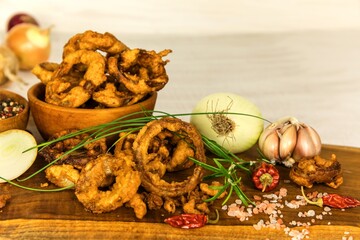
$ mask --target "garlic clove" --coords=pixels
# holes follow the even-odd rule
[[[291,156],[294,149],[296,145],[297,139],[297,126],[292,124],[290,125],[288,125],[283,133],[280,138],[279,151],[280,159],[286,159]]]
[[[277,131],[281,129],[285,124],[289,122],[289,119],[293,118],[291,117],[284,117],[272,123],[265,128],[261,134],[259,138],[259,143],[260,149],[262,145],[263,146],[265,141],[270,134],[273,134],[274,131]]]
[[[268,139],[266,138],[276,130],[274,130],[276,127],[276,123],[273,123],[271,124],[264,129],[259,138],[258,143],[258,144],[261,150],[263,148],[265,140]]]
[[[298,138],[297,143],[293,152],[293,157],[295,160],[299,160],[302,158],[311,158],[315,156],[320,154],[321,150],[321,140],[318,134],[314,129],[304,124],[299,128],[298,133]]]
[[[277,131],[274,131],[268,135],[263,144],[263,145],[260,146],[260,149],[265,156],[267,158],[270,160],[278,160],[279,158],[279,137]]]

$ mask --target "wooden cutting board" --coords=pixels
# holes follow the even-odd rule
[[[268,220],[267,215],[258,214],[245,221],[241,222],[236,218],[228,216],[226,211],[221,210],[221,201],[215,202],[214,207],[220,209],[220,222],[216,225],[208,225],[202,228],[189,230],[173,228],[162,222],[169,215],[164,211],[149,211],[143,220],[136,219],[132,209],[123,207],[111,213],[95,214],[85,211],[83,205],[78,202],[73,190],[47,193],[29,191],[5,184],[0,184],[0,193],[10,193],[12,197],[4,208],[0,212],[0,239],[133,239],[292,239],[284,231],[266,228],[257,230],[252,226],[262,219]],[[318,219],[308,227],[310,239],[340,239],[351,236],[355,239],[360,239],[360,207],[343,211],[332,208],[331,215],[325,215],[322,220]],[[354,148],[328,145],[324,145],[321,156],[329,159],[331,153],[335,153],[342,166],[344,178],[344,183],[336,190],[323,185],[315,185],[312,189],[306,191],[333,192],[344,195],[349,195],[360,200],[360,187],[359,183],[360,169],[360,148]],[[322,208],[308,205],[295,209],[285,207],[281,210],[285,225],[300,231],[305,227],[292,227],[289,223],[293,221],[310,222],[311,218],[298,217],[298,212],[305,212],[313,208],[318,215],[324,212]],[[278,165],[282,180],[277,190],[281,187],[288,188],[288,196],[284,199],[290,201],[300,194],[300,188],[294,184],[283,180],[288,180],[289,169]],[[35,177],[21,184],[31,187],[41,188],[40,184],[46,182],[43,172]],[[243,183],[246,194],[250,197],[263,194],[254,189],[248,177],[244,174]],[[257,159],[257,154],[254,149],[240,156],[246,159]],[[44,164],[42,159],[38,158],[35,164],[25,175],[30,174]],[[227,204],[233,203],[236,199],[234,195]]]

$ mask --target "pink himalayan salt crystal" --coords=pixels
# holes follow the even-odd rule
[[[255,201],[261,201],[262,197],[258,196],[259,195],[254,195],[253,197]]]
[[[279,196],[282,197],[286,197],[287,195],[287,189],[285,188],[281,188],[279,191]]]

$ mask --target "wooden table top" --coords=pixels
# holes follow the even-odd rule
[[[49,193],[28,191],[6,184],[0,184],[1,192],[11,193],[12,197],[0,213],[0,238],[19,239],[108,239],[116,238],[125,239],[221,239],[292,239],[284,233],[284,229],[278,230],[265,228],[257,230],[252,226],[262,219],[267,220],[267,215],[255,215],[248,220],[241,222],[237,218],[228,216],[226,211],[221,210],[221,201],[216,201],[213,207],[220,210],[220,222],[215,225],[207,225],[203,228],[187,230],[174,228],[162,222],[169,214],[162,210],[158,211],[149,211],[142,220],[137,220],[131,208],[122,207],[110,213],[96,214],[85,211],[83,205],[78,202],[73,190]],[[360,237],[360,208],[355,208],[344,211],[332,208],[331,215],[324,215],[322,220],[318,219],[308,227],[310,239],[340,239],[344,236],[353,236],[355,240]],[[311,189],[305,191],[333,192],[354,197],[360,200],[360,188],[357,182],[360,171],[358,162],[360,154],[360,148],[343,147],[324,144],[321,156],[329,157],[332,153],[336,154],[342,166],[344,177],[344,183],[336,190],[320,184],[316,185]],[[325,211],[321,208],[307,205],[294,210],[285,206],[282,210],[284,224],[292,229],[301,231],[304,227],[294,227],[290,225],[290,221],[310,222],[310,218],[298,217],[298,212],[303,212],[313,209],[318,215]],[[290,201],[300,194],[300,188],[294,184],[287,181],[289,169],[278,165],[282,179],[278,188],[285,187],[288,191],[288,196],[284,199]],[[20,184],[40,189],[40,184],[47,182],[42,173]],[[243,183],[247,196],[261,195],[261,193],[253,188],[248,177],[244,176]],[[241,155],[245,159],[253,159],[257,157],[256,151],[251,150]],[[26,175],[43,165],[42,159],[38,158],[36,162]],[[234,195],[227,204],[233,203],[236,199]]]

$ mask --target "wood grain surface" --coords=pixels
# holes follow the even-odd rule
[[[0,239],[133,239],[137,238],[142,239],[292,239],[281,230],[266,229],[256,230],[251,226],[262,219],[267,220],[267,215],[255,215],[246,221],[242,222],[235,218],[227,216],[226,211],[220,210],[220,222],[216,225],[208,225],[199,229],[186,230],[173,228],[162,222],[169,215],[164,211],[149,211],[143,220],[136,219],[132,209],[124,207],[120,208],[113,212],[101,214],[94,214],[84,210],[83,206],[77,200],[73,190],[49,193],[28,191],[6,184],[0,184],[0,193],[9,193],[12,197],[0,213]],[[325,215],[322,220],[317,220],[308,228],[310,239],[340,239],[344,236],[351,236],[358,240],[360,236],[360,208],[355,208],[344,211],[333,209],[330,215]],[[360,188],[357,181],[360,174],[359,161],[360,152],[359,148],[324,145],[321,156],[330,158],[330,154],[335,153],[341,163],[344,174],[344,184],[335,190],[323,185],[315,185],[312,189],[307,191],[334,192],[344,195],[350,195],[360,200]],[[314,208],[316,214],[321,214],[324,209],[307,205],[294,210],[286,207],[281,209],[284,222],[288,227],[292,220],[304,222],[310,222],[310,218],[297,217],[298,212],[304,212]],[[288,188],[288,196],[284,199],[290,201],[300,194],[300,189],[292,183],[287,183],[289,169],[278,165],[282,180],[278,188],[283,187]],[[47,182],[42,173],[29,180],[20,184],[41,189],[40,184]],[[243,182],[246,194],[250,197],[262,194],[253,188],[248,177],[244,175]],[[38,158],[35,164],[25,175],[33,172],[44,164],[42,159]],[[241,155],[245,159],[253,159],[257,157],[256,151],[252,150]],[[220,209],[222,204],[218,200],[212,207]],[[235,195],[228,203],[234,203]],[[301,231],[303,227],[292,228]]]

